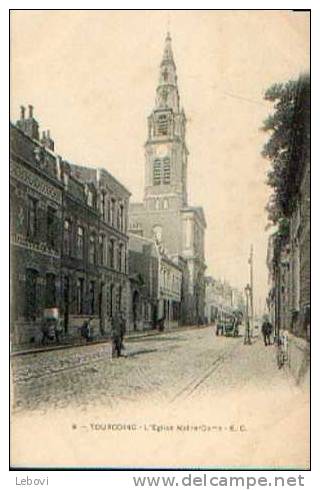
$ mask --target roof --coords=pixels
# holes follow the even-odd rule
[[[151,239],[145,238],[130,232],[128,233],[129,239],[129,246],[128,244],[129,251],[132,251],[138,253],[145,253],[145,247],[149,245],[151,251],[150,255],[157,258],[159,257],[158,251],[155,242]]]
[[[203,208],[199,206],[188,206],[181,209],[181,212],[193,212],[197,215],[199,219],[202,223],[205,228],[207,227],[206,219],[205,218],[205,214]]]
[[[82,165],[71,163],[70,166],[72,171],[75,172],[77,177],[81,180],[87,182],[93,182],[96,186],[103,175],[104,176],[118,187],[123,191],[129,196],[131,195],[128,189],[111,174],[105,168],[97,167],[90,167]]]

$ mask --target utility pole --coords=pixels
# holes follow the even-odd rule
[[[250,266],[250,313],[251,319],[252,325],[251,323],[251,328],[253,328],[254,316],[253,296],[253,245],[251,245],[250,250],[249,264]]]

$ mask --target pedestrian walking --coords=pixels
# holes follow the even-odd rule
[[[268,317],[265,317],[262,326],[262,333],[264,341],[265,346],[267,346],[271,345],[271,336],[273,329],[272,324],[269,322]]]
[[[63,332],[62,323],[61,324],[61,319],[57,318],[56,321],[54,328],[55,338],[57,343],[60,344],[61,340],[61,336]]]
[[[87,343],[88,342],[91,340],[92,340],[91,322],[93,318],[89,316],[88,320],[85,320],[81,328],[81,333],[82,337],[86,339]]]
[[[111,326],[112,348],[112,356],[116,355],[118,357],[122,356],[121,355],[122,341],[122,331],[120,313],[116,312],[114,316],[111,320]]]
[[[121,342],[121,349],[125,350],[124,342],[124,338],[126,331],[126,321],[125,316],[123,311],[120,311],[120,324]]]

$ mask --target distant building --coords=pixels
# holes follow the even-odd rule
[[[211,276],[206,276],[205,281],[206,285],[205,306],[205,312],[207,321],[210,323],[214,322],[223,315],[227,316],[237,311],[244,314],[245,306],[244,298],[242,292],[237,289],[232,287],[225,281],[215,279]]]
[[[148,136],[145,146],[145,186],[143,203],[131,203],[129,211],[129,230],[148,238],[155,238],[164,249],[167,256],[172,257],[176,263],[182,260],[185,268],[183,275],[184,279],[184,291],[182,305],[182,314],[183,322],[191,324],[204,322],[204,299],[205,295],[204,272],[206,268],[204,252],[204,240],[206,224],[203,208],[189,205],[187,195],[187,181],[188,151],[185,139],[186,119],[184,111],[181,107],[177,83],[176,67],[173,57],[170,34],[166,38],[163,58],[160,65],[160,75],[157,89],[155,106],[151,114],[148,118]]]
[[[182,272],[181,267],[167,257],[154,240],[139,236],[138,234],[129,234],[129,275],[131,291],[130,297],[131,305],[130,312],[131,310],[130,326],[135,330],[140,330],[152,328],[156,328],[162,318],[163,319],[165,328],[171,328],[177,326],[181,321],[182,277]]]
[[[86,318],[92,317],[96,334],[104,335],[109,332],[111,315],[120,308],[128,314],[128,253],[127,242],[128,210],[130,193],[104,169],[86,168],[69,163],[54,152],[54,142],[47,131],[39,142],[39,126],[33,115],[33,109],[30,105],[28,118],[22,106],[20,118],[15,125],[11,125],[10,195],[11,215],[11,270],[12,338],[15,343],[35,341],[40,337],[44,308],[58,307],[63,324],[64,334],[71,337],[79,334],[79,329]]]

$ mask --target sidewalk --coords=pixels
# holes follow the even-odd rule
[[[17,346],[18,350],[12,350],[10,354],[12,357],[30,354],[34,354],[49,351],[68,349],[106,343],[112,342],[109,336],[104,337],[100,337],[89,342],[81,341],[77,338],[72,339],[68,342],[59,344],[39,345],[31,345]],[[157,330],[153,329],[142,331],[130,331],[125,338],[126,341],[138,340],[142,338],[156,336],[165,335],[172,332],[177,332],[181,331],[207,328],[208,325],[197,326],[193,325],[191,326],[183,326],[166,330],[161,332]]]

